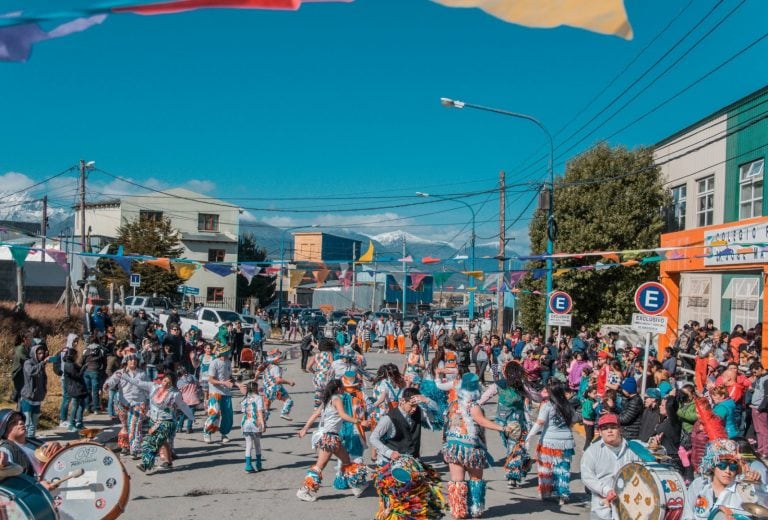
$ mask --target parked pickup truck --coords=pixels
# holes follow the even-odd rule
[[[181,317],[181,327],[182,331],[186,332],[193,326],[197,327],[201,332],[203,338],[208,339],[214,339],[218,333],[220,326],[227,322],[241,321],[243,330],[245,331],[245,344],[250,345],[253,338],[253,326],[239,314],[231,310],[209,307],[201,307],[186,317]],[[162,314],[158,317],[164,325],[167,321],[169,314]],[[260,325],[265,332],[269,334],[269,327],[265,328],[265,321]]]

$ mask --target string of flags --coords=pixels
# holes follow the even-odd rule
[[[542,261],[549,258],[556,260],[598,258],[594,263],[555,268],[553,274],[554,278],[576,271],[601,271],[621,267],[628,268],[667,261],[677,261],[768,252],[768,243],[731,243],[720,240],[702,244],[641,249],[568,253],[555,253],[551,255],[533,255],[516,257],[520,261]],[[105,258],[113,261],[129,275],[134,261],[173,272],[183,281],[187,281],[199,271],[203,270],[224,277],[235,274],[242,276],[250,283],[254,276],[276,276],[289,262],[270,261],[266,262],[204,262],[182,258],[164,258],[124,255],[121,246],[116,254],[109,254],[104,250],[98,253],[69,253],[80,258],[88,268],[95,268],[99,259]],[[316,283],[318,288],[329,281],[335,280],[345,287],[350,287],[355,264],[361,264],[363,272],[373,276],[377,274],[392,274],[400,285],[404,282],[404,272],[379,267],[378,263],[386,263],[386,259],[376,257],[373,245],[371,241],[367,250],[354,262],[343,261],[337,262],[328,261],[306,268],[301,265],[289,270],[291,288],[304,283]],[[494,291],[526,292],[516,286],[522,278],[528,275],[535,280],[544,277],[547,272],[545,268],[530,268],[500,271],[484,270],[463,271],[452,269],[430,273],[414,271],[407,273],[411,280],[410,288],[418,291],[425,279],[431,275],[435,286],[444,288],[448,278],[458,274],[470,277],[481,283],[479,290]],[[65,270],[69,269],[67,252],[56,249],[44,249],[20,245],[0,244],[10,250],[11,257],[20,268],[29,259],[44,254],[51,258]],[[428,256],[421,259],[421,264],[430,265],[460,260],[464,257],[439,258]],[[388,262],[417,263],[411,254],[402,258]],[[374,262],[378,265],[374,270],[367,266]],[[533,295],[538,291],[528,291]]]
[[[269,9],[298,10],[305,2],[352,2],[352,0],[114,0],[79,2],[76,6],[72,1],[58,0],[48,9],[31,9],[6,7],[6,11],[0,11],[0,60],[22,62],[29,59],[34,44],[71,35],[101,24],[110,16],[124,14],[153,15],[166,15],[201,9],[219,8],[234,9]],[[592,0],[432,0],[437,3],[449,7],[459,8],[474,7],[507,22],[530,27],[549,28],[566,25],[632,40],[632,29],[622,0],[603,0],[599,2]],[[59,24],[47,30],[40,24]]]

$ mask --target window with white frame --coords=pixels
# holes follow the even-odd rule
[[[212,214],[198,213],[198,231],[219,232],[219,214]]]
[[[764,159],[761,159],[745,164],[740,167],[739,188],[739,219],[745,219],[760,216],[762,215],[763,185]]]
[[[697,197],[697,222],[699,227],[712,225],[714,212],[714,189],[715,179],[713,175],[697,181],[698,190]]]
[[[672,206],[670,231],[676,231],[685,229],[686,204],[687,196],[687,187],[685,184],[671,188],[672,200]]]
[[[684,315],[685,320],[695,320],[703,323],[711,317],[711,307],[710,303],[711,281],[711,277],[699,277],[687,276],[682,279],[682,285],[681,289],[682,297],[682,302],[681,317]]]
[[[738,324],[743,325],[745,329],[753,326],[760,321],[759,310],[759,303],[762,297],[759,277],[739,277],[731,280],[723,294],[723,299],[730,300],[730,318],[732,327]]]

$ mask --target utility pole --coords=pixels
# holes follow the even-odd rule
[[[405,323],[405,319],[407,307],[407,284],[406,280],[407,276],[406,249],[406,237],[404,232],[402,236],[403,271],[402,294],[403,298],[402,307],[402,316],[403,324]]]
[[[86,169],[86,162],[81,159],[79,163],[80,181],[80,225],[81,247],[81,252],[86,252],[85,215],[85,203]]]
[[[351,303],[351,307],[354,311],[356,308],[355,298],[356,292],[356,269],[355,269],[357,253],[356,248],[356,242],[353,242],[353,246],[352,265],[351,263],[352,271],[352,286]]]
[[[506,243],[505,236],[505,172],[501,171],[499,175],[499,242],[500,250],[498,264],[501,274],[497,283],[497,330],[503,342],[505,329],[504,324],[504,295],[501,289],[503,284],[504,276],[504,263]]]
[[[42,246],[42,262],[45,262],[46,236],[47,234],[47,223],[48,219],[47,214],[47,208],[48,198],[46,194],[42,200],[42,211],[41,230],[42,238],[41,242]]]

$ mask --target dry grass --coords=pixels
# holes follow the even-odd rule
[[[14,407],[13,403],[6,403],[12,391],[11,370],[14,349],[21,341],[23,332],[33,325],[39,327],[51,354],[56,354],[65,346],[67,334],[72,333],[82,335],[84,327],[83,313],[74,309],[70,318],[66,318],[65,309],[52,304],[26,304],[24,314],[13,313],[15,302],[0,302],[0,407]],[[54,424],[58,424],[59,409],[62,395],[60,379],[48,369],[48,393],[42,407],[41,427],[49,427]],[[129,322],[124,315],[113,316],[118,339],[127,337]]]

